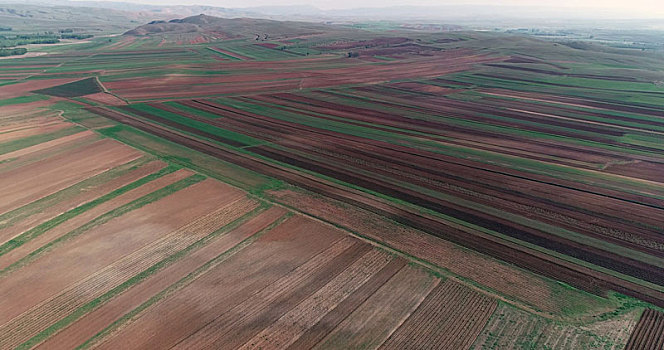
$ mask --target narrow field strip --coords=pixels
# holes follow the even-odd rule
[[[27,149],[24,149],[16,152],[12,152],[10,155],[15,153],[16,157],[9,157],[4,160],[0,160],[0,174],[11,171],[17,168],[35,163],[51,157],[55,157],[67,153],[71,152],[82,147],[87,147],[100,139],[99,136],[93,133],[88,134],[84,132],[76,134],[72,135],[73,138],[65,137],[56,140],[55,141],[66,139],[66,141],[45,147],[45,144],[40,144],[41,147],[30,148],[32,152],[22,152]],[[82,134],[86,134],[81,137],[77,137]]]
[[[47,133],[56,132],[71,126],[71,124],[62,122],[59,122],[41,125],[37,127],[28,128],[0,133],[0,144],[18,139],[39,135]]]
[[[152,174],[147,174],[143,177],[133,182],[104,195],[100,197],[69,210],[64,213],[29,230],[20,234],[20,235],[11,239],[0,245],[0,257],[6,254],[10,251],[18,247],[78,215],[111,200],[116,197],[139,187],[154,180],[176,171],[179,167],[171,166],[167,166]]]
[[[170,348],[225,313],[247,300],[283,277],[289,274],[299,266],[314,258],[344,238],[343,234],[333,229],[322,226],[317,222],[298,216],[293,216],[255,241],[241,252],[204,273],[194,281],[147,310],[124,327],[105,340],[99,347],[103,349],[116,349],[120,347],[143,348]],[[163,327],[163,325],[178,325],[173,327]]]
[[[72,349],[84,343],[109,327],[116,326],[120,320],[141,305],[217,257],[232,249],[245,240],[273,224],[285,215],[286,211],[278,207],[267,208],[267,205],[263,204],[248,213],[159,263],[159,268],[152,267],[141,274],[155,271],[143,279],[139,280],[128,289],[93,311],[86,314],[39,344],[38,348],[49,349]]]
[[[76,349],[85,349],[98,346],[103,343],[105,339],[137,319],[152,306],[189,285],[197,279],[243,250],[267,233],[290,218],[293,214],[274,207],[264,214],[269,218],[268,223],[260,223],[261,216],[230,232],[230,236],[241,241],[232,247],[223,240],[209,245],[200,254],[211,259],[204,258],[205,262],[169,286],[132,309],[79,345]],[[157,274],[152,278],[158,278]],[[60,333],[53,338],[59,337]]]
[[[286,348],[290,350],[309,349],[313,347],[323,339],[329,333],[331,329],[334,329],[355,310],[369,298],[389,280],[406,266],[406,261],[400,258],[396,258],[392,260],[359,288],[323,316],[312,326],[307,329],[292,343]]]
[[[406,266],[387,282],[334,329],[312,349],[325,349],[376,348],[386,341],[390,336],[411,314],[422,302],[427,295],[439,284],[440,279],[430,275],[428,271]]]
[[[88,178],[102,173],[114,167],[130,162],[143,156],[140,152],[114,140],[102,139],[86,147],[82,147],[74,151],[70,152],[21,167],[5,173],[0,178],[0,190],[4,192],[4,200],[0,205],[0,212],[7,212],[52,194]]]
[[[482,294],[476,292],[448,279],[437,287],[432,292],[418,308],[381,347],[381,349],[469,349],[491,316],[497,305],[496,301]]]
[[[158,270],[159,265],[165,265],[168,260],[180,251],[238,219],[245,214],[256,208],[258,204],[256,201],[245,198],[231,202],[212,212],[197,219],[173,232],[166,234],[160,239],[121,259],[72,286],[60,294],[34,307],[0,328],[0,346],[7,345],[14,347],[29,339],[19,348],[29,348],[99,305],[102,300],[107,300]],[[36,332],[40,333],[31,338]]]
[[[55,207],[64,201],[69,200],[88,189],[97,187],[107,183],[127,174],[137,168],[144,166],[147,162],[151,161],[151,157],[143,157],[138,159],[111,169],[101,174],[94,176],[53,194],[47,196],[6,213],[0,215],[0,230],[10,227],[21,221],[23,221],[34,215],[41,214],[44,209]]]
[[[85,138],[92,137],[96,137],[93,131],[85,130],[71,135],[61,137],[50,141],[45,142],[18,150],[1,154],[0,155],[0,162],[18,158],[24,156],[28,155],[32,153],[56,147]]]
[[[284,348],[288,347],[318,322],[330,311],[366,283],[394,258],[379,250],[373,249],[358,260],[320,289],[315,293],[299,304],[245,343],[239,350],[279,348]]]
[[[156,201],[173,193],[202,181],[206,178],[202,175],[196,174],[157,190],[127,204],[123,205],[95,218],[82,226],[59,237],[52,241],[29,253],[29,254],[0,271],[0,278],[5,277],[7,273],[25,265],[36,258],[40,255],[52,249],[56,246],[85,232],[95,227],[103,224],[130,211],[134,210]]]
[[[166,174],[142,185],[130,191],[116,197],[100,205],[86,211],[72,218],[49,230],[5,254],[0,257],[0,268],[6,269],[13,264],[27,256],[34,251],[63,235],[64,235],[109,212],[119,207],[127,204],[140,198],[192,175],[192,171],[181,169]],[[4,272],[0,271],[0,278]],[[172,169],[179,168],[174,166]]]
[[[114,168],[106,172],[86,180],[8,213],[8,218],[0,228],[0,257],[6,253],[4,246],[8,244],[14,244],[13,240],[34,229],[41,225],[66,215],[76,215],[72,211],[76,210],[79,214],[110,199],[104,197],[112,194],[116,191],[123,190],[128,186],[165,168],[167,164],[160,161],[151,161],[144,159],[140,159],[136,162]],[[126,191],[116,193],[120,195]]]
[[[17,151],[29,147],[37,145],[64,137],[79,133],[85,131],[85,129],[79,126],[72,126],[70,127],[49,133],[30,136],[16,140],[0,143],[0,155],[1,155]]]
[[[175,349],[184,349],[212,347],[218,349],[235,349],[264,328],[319,289],[371,249],[369,245],[351,237],[347,237],[299,267],[273,284],[262,290],[251,298],[236,306],[230,311],[219,316],[213,321],[176,345]]]

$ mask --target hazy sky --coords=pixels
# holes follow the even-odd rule
[[[139,3],[179,5],[209,5],[223,7],[245,7],[291,5],[312,5],[322,9],[342,9],[364,7],[380,7],[406,5],[425,6],[468,4],[514,5],[574,8],[589,10],[595,9],[632,15],[637,14],[643,14],[649,17],[661,14],[664,20],[664,0],[496,0],[492,1],[488,0],[249,0],[126,0],[115,0]]]

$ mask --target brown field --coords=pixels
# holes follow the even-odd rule
[[[664,349],[664,313],[651,309],[646,309],[643,313],[638,323],[634,329],[625,348],[626,350],[647,349],[659,350]]]
[[[493,61],[497,59],[464,51],[449,51],[433,57],[417,58],[381,66],[367,66],[362,69],[355,67],[325,68],[312,72],[304,69],[306,65],[293,65],[288,61],[260,62],[259,67],[273,73],[231,75],[215,77],[179,76],[152,78],[128,79],[109,82],[104,85],[113,93],[130,100],[141,100],[153,98],[184,98],[192,96],[204,96],[218,94],[233,94],[250,93],[279,90],[291,90],[301,88],[315,88],[335,86],[344,84],[376,83],[396,79],[414,77],[432,77],[469,69],[474,64]],[[246,62],[229,62],[228,67],[232,69],[249,69],[256,66]],[[338,58],[319,59],[311,59],[320,65],[333,64]]]
[[[56,204],[48,207],[41,211],[15,222],[11,226],[0,229],[0,240],[9,239],[38,225],[62,213],[98,198],[107,193],[117,189],[146,176],[166,166],[163,162],[155,161],[142,166],[138,169],[127,174],[116,178],[110,181],[87,187],[74,196],[60,199]],[[6,267],[0,262],[0,268]]]
[[[0,257],[0,267],[7,268],[23,259],[36,249],[80,227],[103,214],[119,207],[127,204],[139,198],[173,183],[192,175],[193,173],[187,170],[180,170],[174,173],[169,174],[131,191],[117,197],[84,213],[73,218],[33,239],[19,247],[14,249]]]
[[[436,287],[413,314],[383,345],[380,349],[468,349],[475,340],[496,308],[496,301],[449,280]],[[429,327],[421,327],[427,323]],[[437,322],[430,322],[433,318]]]
[[[96,175],[113,167],[118,166],[138,158],[140,153],[112,140],[101,140],[96,143],[75,152],[71,152],[41,161],[4,173],[0,183],[0,189],[4,194],[4,199],[0,207],[0,212],[6,212],[72,185],[81,180]]]

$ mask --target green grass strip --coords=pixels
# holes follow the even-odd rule
[[[111,333],[116,329],[129,320],[133,318],[149,307],[165,297],[171,294],[185,286],[211,269],[229,258],[258,239],[263,235],[279,225],[294,214],[289,212],[264,229],[240,242],[240,243],[209,261],[177,282],[155,295],[145,302],[115,321],[98,333],[76,348],[77,350],[88,348],[101,339]]]
[[[74,230],[48,243],[7,267],[0,272],[0,277],[5,275],[10,272],[25,265],[43,253],[48,251],[58,244],[75,237],[95,227],[103,224],[126,213],[139,208],[156,201],[187,187],[202,181],[207,177],[199,174],[196,174],[167,186],[144,196],[127,204],[112,210],[94,219]]]
[[[195,242],[183,249],[151,266],[147,269],[132,277],[103,295],[89,302],[64,318],[55,323],[16,348],[17,349],[29,349],[42,342],[61,329],[72,323],[81,317],[101,306],[101,305],[162,269],[170,265],[196,249],[200,248],[216,237],[229,232],[270,207],[271,206],[263,201],[260,206],[239,218]]]
[[[97,206],[127,192],[179,169],[181,167],[170,165],[154,173],[146,176],[142,178],[91,201],[70,210],[56,217],[37,226],[8,241],[0,246],[0,256],[5,254],[18,247],[48,231],[68,220]]]

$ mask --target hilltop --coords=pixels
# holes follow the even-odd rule
[[[223,18],[200,14],[200,15],[166,21],[160,20],[151,22],[126,32],[125,35],[141,36],[155,34],[177,34],[198,32],[205,33],[225,34],[226,37],[241,37],[266,34],[271,38],[280,38],[298,35],[309,35],[333,32],[353,32],[357,30],[348,28],[323,24],[289,21],[285,22],[252,18]]]

